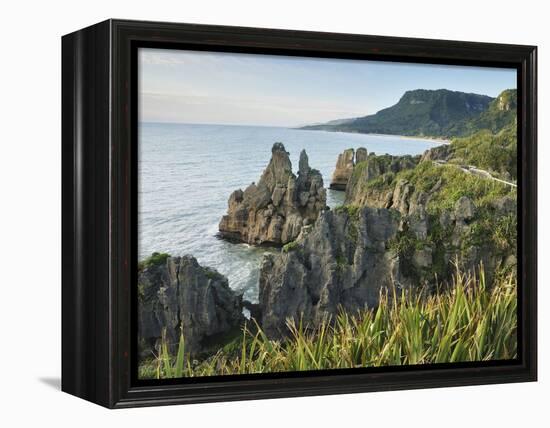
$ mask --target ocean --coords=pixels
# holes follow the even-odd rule
[[[263,252],[280,250],[254,247],[246,244],[237,244],[218,239],[216,235],[220,219],[226,213],[228,197],[237,188],[244,190],[251,182],[257,182],[270,159],[273,142],[282,142],[289,153],[293,166],[293,171],[297,173],[300,150],[305,149],[308,155],[310,167],[317,169],[322,173],[325,187],[327,188],[339,153],[348,148],[365,147],[369,153],[400,155],[406,154],[417,155],[440,142],[406,137],[317,131],[308,131],[277,127],[150,123],[141,123],[139,127],[138,184],[138,254],[140,261],[155,252],[165,252],[175,256],[189,254],[197,258],[201,265],[214,268],[227,277],[232,288],[243,293],[246,300],[258,302],[259,267]],[[327,190],[327,204],[333,208],[343,203],[345,192]]]

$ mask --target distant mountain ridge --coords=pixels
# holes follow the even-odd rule
[[[496,98],[483,95],[449,90],[445,89],[433,90],[418,89],[407,91],[395,105],[381,110],[375,114],[353,119],[337,119],[324,124],[307,126],[299,129],[402,135],[413,136],[451,137],[468,135],[480,129],[490,129],[494,132],[504,127],[516,115],[517,95],[516,90],[505,90]]]

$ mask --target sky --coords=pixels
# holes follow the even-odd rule
[[[291,127],[325,122],[330,120],[365,116],[395,104],[406,91],[417,89],[447,89],[482,94],[496,97],[502,90],[516,87],[516,73],[515,69],[397,63],[387,62],[226,53],[140,48],[138,55],[139,120],[143,122],[160,122],[279,126]]]

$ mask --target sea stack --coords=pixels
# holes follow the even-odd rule
[[[222,217],[219,226],[219,237],[255,245],[283,245],[296,239],[304,226],[311,224],[316,220],[320,212],[326,208],[326,192],[323,186],[323,180],[319,171],[310,168],[307,154],[304,149],[300,155],[298,176],[293,174],[291,162],[283,144],[277,141],[272,148],[272,158],[257,184],[252,183],[243,191],[239,189],[234,191],[229,197],[227,214]]]
[[[353,148],[347,149],[338,156],[335,169],[333,173],[330,188],[334,190],[338,190],[345,191],[348,183],[353,173],[355,165],[361,162],[367,161],[368,155],[367,148],[361,147],[355,152]]]
[[[334,190],[345,190],[347,183],[353,172],[354,164],[354,149],[353,148],[349,149],[345,149],[343,153],[339,154],[337,160],[335,169],[333,173],[332,178],[330,185],[330,188]]]

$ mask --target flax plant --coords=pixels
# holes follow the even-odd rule
[[[182,330],[175,357],[170,355],[165,333],[163,336],[159,355],[151,362],[142,365],[141,372],[144,377],[165,378],[312,370],[494,360],[515,358],[517,354],[517,296],[515,275],[501,276],[491,288],[487,286],[482,265],[478,274],[463,274],[457,267],[452,283],[437,292],[429,294],[382,290],[377,308],[348,313],[341,310],[335,317],[326,317],[313,328],[299,319],[288,319],[286,324],[288,332],[286,338],[277,341],[268,338],[256,321],[251,319],[243,328],[237,353],[222,350],[204,360],[191,363],[185,352],[184,334]]]

